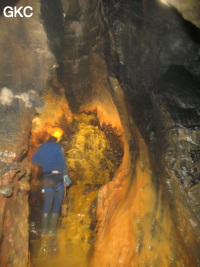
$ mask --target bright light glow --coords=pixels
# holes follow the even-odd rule
[[[161,0],[159,1],[168,6],[169,6],[169,4],[167,0]]]
[[[57,127],[53,129],[52,136],[57,137],[55,138],[59,138],[62,137],[63,133],[63,130],[61,128]]]

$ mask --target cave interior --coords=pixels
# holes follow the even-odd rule
[[[2,0],[0,4],[0,49],[1,53],[0,72],[0,176],[0,267],[38,267],[42,266],[79,267],[158,267],[200,267],[200,87],[200,0],[194,0],[141,0],[49,0]],[[38,146],[47,141],[54,127],[62,128],[64,133],[61,143],[66,159],[71,185],[66,188],[56,236],[41,236],[41,219],[43,200],[43,194],[41,190],[42,170],[31,163],[31,157]],[[33,10],[33,17],[5,17],[3,11],[6,6],[31,6]]]

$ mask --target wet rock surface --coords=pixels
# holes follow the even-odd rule
[[[45,32],[40,20],[40,1],[22,1],[1,1],[1,11],[5,6],[19,4],[20,6],[31,5],[34,10],[34,14],[32,18],[26,19],[20,17],[7,19],[1,13],[0,26],[1,30],[0,35],[0,50],[1,54],[0,75],[0,156],[0,184],[1,192],[8,197],[0,196],[0,264],[2,267],[7,266],[17,266],[26,267],[29,261],[28,246],[28,200],[30,167],[27,159],[28,149],[28,145],[32,119],[36,112],[40,112],[43,108],[43,102],[40,97],[40,93],[46,85],[47,74],[55,62],[55,58],[52,54],[49,49]],[[5,194],[5,189],[12,188],[12,194],[10,189]]]
[[[198,83],[200,75],[199,55],[199,29],[185,21],[176,10],[158,4],[154,1],[123,1],[119,0],[103,1],[49,1],[11,1],[15,4],[34,6],[34,18],[25,21],[20,18],[8,21],[1,17],[0,48],[2,56],[0,67],[0,110],[1,118],[0,133],[1,149],[0,153],[1,181],[0,185],[4,188],[12,184],[13,191],[11,197],[0,196],[0,266],[26,267],[28,260],[28,193],[29,166],[27,160],[30,127],[37,137],[30,145],[29,154],[48,137],[51,127],[58,125],[64,128],[71,144],[63,144],[68,152],[70,172],[73,182],[68,191],[63,208],[63,216],[58,235],[58,243],[54,240],[50,247],[47,239],[41,247],[41,260],[32,262],[33,266],[67,266],[88,266],[88,258],[84,262],[87,252],[92,253],[94,266],[128,266],[134,265],[179,266],[199,266],[199,260],[199,162],[199,94]],[[30,236],[33,241],[40,243],[39,231],[40,203],[35,202],[34,192],[31,197],[32,204],[36,207],[34,218],[30,225]],[[49,69],[55,68],[51,74],[57,76],[50,91],[46,90],[42,100],[40,96],[47,83]],[[156,83],[172,64],[182,65],[185,69],[176,67],[171,70]],[[129,101],[129,114],[125,105],[124,97],[120,84]],[[150,167],[149,158],[142,136],[146,140],[150,153]],[[60,257],[47,257],[55,251],[59,253]],[[75,123],[71,124],[75,115],[70,110],[83,112],[76,114]],[[38,190],[40,181],[30,185]],[[35,111],[41,113],[36,116],[31,124]],[[188,70],[197,78],[195,82]],[[35,179],[39,174],[33,170]],[[139,131],[135,125],[134,119],[139,127]],[[47,108],[45,113],[43,100]],[[66,94],[69,106],[65,98]]]
[[[198,252],[200,245],[199,233],[200,211],[199,207],[200,201],[200,170],[199,168],[200,164],[199,159],[200,116],[199,112],[200,104],[199,82],[187,70],[180,66],[174,66],[169,69],[156,85],[152,98],[154,109],[153,115],[155,124],[155,134],[154,145],[159,144],[159,151],[154,147],[153,149],[154,155],[158,156],[157,160],[162,167],[166,177],[165,181],[171,203],[177,226],[181,224],[181,235],[188,248],[189,246],[198,267],[200,260]],[[189,222],[187,217],[190,218]]]
[[[180,2],[176,0],[165,0],[161,1],[169,5],[172,5],[180,11],[185,19],[190,21],[198,27],[200,28],[200,22],[199,18],[200,10],[200,4],[198,0],[194,0],[194,1],[189,0],[182,2]]]
[[[28,207],[27,202],[29,187],[28,181],[30,173],[26,156],[28,149],[28,137],[30,129],[31,109],[27,109],[21,102],[21,105],[18,101],[6,106],[1,106],[1,112],[2,118],[0,123],[1,131],[0,135],[1,149],[0,165],[1,169],[1,178],[0,183],[1,193],[7,197],[4,200],[2,195],[0,199],[1,207],[0,218],[1,226],[0,237],[1,241],[0,264],[2,266],[8,266],[9,262],[12,261],[13,266],[27,266],[28,258],[27,252],[28,248],[27,242],[28,240],[28,223],[27,219],[28,213]],[[5,188],[9,189],[5,194]],[[25,117],[24,121],[20,120]],[[19,216],[16,219],[16,214]]]
[[[101,1],[95,0],[90,3],[86,1],[71,0],[67,2],[62,0],[63,6],[63,10],[65,15],[64,24],[64,35],[63,46],[61,52],[62,64],[61,68],[62,74],[62,82],[67,89],[66,91],[66,95],[68,99],[70,107],[73,111],[77,111],[81,104],[88,100],[92,93],[92,81],[91,70],[92,66],[91,61],[92,52],[98,52],[102,50],[103,37],[105,29],[102,18],[100,2]]]
[[[67,237],[72,242],[79,243],[85,253],[87,253],[91,245],[94,245],[96,226],[96,209],[98,192],[101,187],[113,179],[116,171],[122,162],[123,152],[122,142],[114,129],[109,125],[103,125],[100,127],[99,122],[95,114],[84,114],[84,113],[75,116],[72,128],[75,131],[70,140],[66,140],[68,148],[66,152],[66,157],[69,169],[69,176],[73,181],[67,193],[67,197],[65,201],[67,210],[63,212],[67,215],[63,222],[68,230]]]
[[[86,257],[94,244],[96,237],[96,233],[97,219],[96,214],[98,194],[100,188],[113,179],[116,171],[119,167],[122,161],[123,155],[123,144],[121,138],[116,130],[110,125],[100,125],[99,121],[95,112],[90,112],[89,114],[85,113],[74,114],[71,121],[66,128],[66,132],[61,144],[65,152],[68,169],[68,173],[72,183],[69,188],[66,188],[66,192],[62,210],[62,217],[60,221],[59,231],[63,234],[63,238],[65,238],[65,243],[74,247],[74,250],[80,249],[84,255],[80,257]],[[47,256],[53,256],[52,247],[47,239],[44,243],[42,240],[41,233],[41,225],[40,221],[43,199],[41,192],[41,186],[37,181],[39,177],[37,170],[33,169],[32,174],[30,201],[30,240],[32,260],[32,264],[40,258],[44,259]],[[49,111],[52,105],[48,105],[50,99],[55,93],[50,89],[49,96],[45,95],[46,103],[46,107],[37,120],[41,123],[32,128],[32,137],[31,146],[35,148],[39,142],[47,137],[48,127],[51,126],[47,124]],[[58,122],[62,123],[64,121],[57,119],[63,115],[59,111],[60,103],[51,113],[51,117],[55,116]],[[57,96],[56,103],[63,100]],[[54,246],[59,256],[58,247]],[[61,242],[59,237],[58,246]]]
[[[71,139],[66,141],[67,151],[66,155],[68,164],[70,169],[70,177],[74,178],[75,182],[83,181],[85,185],[93,181],[92,184],[102,184],[102,185],[113,178],[115,172],[120,165],[122,160],[123,154],[123,146],[119,136],[117,134],[116,130],[110,125],[104,125],[100,126],[98,119],[94,114],[84,114],[84,113],[74,117],[74,121],[71,127]],[[64,147],[65,145],[64,141],[63,143]]]
[[[0,70],[0,85],[5,86],[11,89],[14,94],[19,93],[26,92],[29,90],[34,90],[37,92],[41,92],[44,88],[46,84],[46,74],[53,65],[56,64],[55,58],[49,49],[47,37],[40,19],[40,1],[35,1],[34,4],[30,1],[21,0],[18,4],[22,6],[30,5],[34,8],[33,17],[26,19],[20,17],[14,18],[14,24],[12,18],[10,19],[1,16],[0,22],[2,30],[0,34],[0,47],[2,56]]]
[[[138,124],[142,124],[141,122],[145,121],[145,116],[143,116],[144,108],[148,114],[151,107],[151,102],[149,93],[152,89],[153,84],[164,74],[171,65],[182,65],[194,75],[198,78],[200,77],[199,52],[200,46],[200,29],[183,19],[179,13],[172,7],[168,7],[157,1],[146,2],[132,1],[128,1],[124,2],[119,0],[113,0],[109,2],[103,1],[105,9],[105,14],[108,20],[109,28],[115,41],[115,47],[112,46],[112,40],[108,38],[105,48],[110,73],[119,79],[132,107],[132,115]]]
[[[12,194],[12,186],[10,185],[4,185],[0,187],[0,194],[6,197],[10,197]]]

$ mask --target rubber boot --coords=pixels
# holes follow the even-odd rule
[[[59,216],[60,215],[56,213],[52,213],[50,216],[49,230],[49,234],[56,234],[56,229]]]
[[[42,234],[48,234],[49,220],[49,213],[43,213],[42,216]]]

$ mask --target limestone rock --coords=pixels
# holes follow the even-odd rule
[[[166,185],[173,210],[173,214],[177,227],[181,224],[181,233],[183,240],[188,240],[185,245],[190,249],[193,256],[197,263],[199,263],[199,256],[198,251],[200,244],[199,234],[200,214],[199,206],[200,202],[199,188],[200,182],[200,159],[199,154],[200,146],[199,142],[200,136],[200,115],[198,111],[200,107],[200,98],[198,81],[186,70],[180,66],[172,66],[166,73],[157,84],[152,97],[153,104],[154,108],[153,115],[156,131],[156,141],[153,153],[159,162],[159,166],[162,166],[164,173],[164,181]]]

